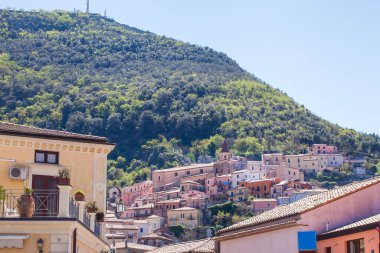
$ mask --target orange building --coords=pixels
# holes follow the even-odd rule
[[[268,198],[270,197],[271,189],[272,184],[273,184],[279,180],[280,179],[260,179],[262,180],[257,180],[245,181],[239,182],[239,187],[247,187],[250,191],[251,195],[252,195],[256,198]]]
[[[317,236],[317,253],[338,253],[364,252],[379,253],[380,238],[379,236],[380,214],[370,217],[324,233]]]

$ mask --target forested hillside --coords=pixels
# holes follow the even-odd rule
[[[62,12],[30,12],[7,10],[0,10],[0,119],[17,123],[105,136],[118,145],[112,154],[109,169],[109,177],[114,183],[124,185],[147,177],[151,169],[168,167],[195,161],[201,155],[215,155],[223,139],[228,137],[228,143],[235,153],[257,159],[262,149],[276,149],[288,153],[303,151],[311,143],[326,143],[336,145],[347,154],[368,155],[372,158],[379,158],[380,142],[379,136],[360,133],[334,125],[318,117],[283,93],[262,82],[239,67],[237,63],[225,55],[209,48],[193,45],[139,30],[93,14]]]

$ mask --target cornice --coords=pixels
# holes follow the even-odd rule
[[[8,146],[26,148],[44,150],[56,151],[77,152],[87,153],[102,154],[108,154],[113,150],[114,146],[94,143],[86,143],[66,141],[61,140],[43,139],[16,136],[2,135],[0,133],[0,146]]]

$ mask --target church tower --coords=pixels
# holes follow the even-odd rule
[[[232,153],[230,153],[226,140],[224,140],[223,144],[221,146],[222,149],[220,154],[219,155],[219,161],[230,161],[232,157]]]

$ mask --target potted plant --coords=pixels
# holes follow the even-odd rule
[[[104,213],[102,212],[97,212],[96,215],[96,221],[100,222],[104,222]]]
[[[1,184],[0,186],[0,204],[3,200],[4,202],[5,194],[5,190],[3,186]]]
[[[87,212],[90,213],[96,213],[98,209],[96,205],[96,202],[94,201],[90,201],[86,203],[85,207]]]
[[[20,197],[17,201],[17,207],[19,214],[20,218],[31,218],[33,215],[35,207],[35,204],[34,199],[32,195],[32,189],[28,188],[24,188],[24,194],[20,196]]]
[[[81,190],[77,190],[75,193],[75,201],[85,201],[85,193]]]
[[[57,183],[59,185],[70,185],[70,181],[71,171],[67,168],[62,168],[58,170],[58,174]]]

